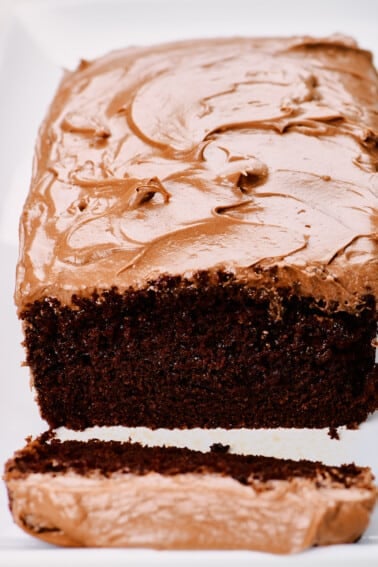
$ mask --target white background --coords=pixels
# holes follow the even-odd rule
[[[25,436],[42,431],[46,427],[40,420],[28,386],[28,372],[20,364],[24,356],[20,343],[22,339],[12,300],[18,236],[17,231],[19,215],[29,182],[33,148],[37,130],[59,79],[62,67],[75,67],[80,57],[92,58],[114,48],[135,44],[155,43],[177,38],[225,35],[281,35],[304,34],[322,35],[338,32],[354,35],[364,47],[373,50],[378,59],[378,2],[374,0],[345,1],[245,0],[180,0],[70,1],[47,1],[7,2],[0,0],[0,327],[0,465],[18,448],[23,447]],[[117,550],[60,550],[37,542],[22,533],[12,523],[7,508],[5,489],[0,486],[0,565],[99,565],[190,565],[194,562],[205,565],[251,564],[256,565],[316,565],[320,563],[378,565],[378,514],[362,542],[356,545],[313,550],[293,558],[279,558],[253,553],[177,553]],[[360,464],[370,464],[378,476],[378,419],[376,415],[357,432],[342,433],[341,440],[332,442],[322,433],[296,438],[295,450],[299,457],[306,456],[310,446],[313,457],[336,463],[341,460],[355,460]],[[283,435],[272,437],[266,447],[268,454],[282,453],[293,444]]]

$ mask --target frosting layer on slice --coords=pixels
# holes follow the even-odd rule
[[[259,456],[230,454],[226,446],[215,443],[207,453],[174,447],[147,447],[139,444],[97,441],[59,441],[46,434],[30,443],[7,463],[5,477],[9,493],[11,510],[16,522],[28,532],[48,542],[71,546],[105,546],[144,547],[172,549],[250,549],[279,553],[297,552],[310,546],[352,542],[358,539],[367,526],[377,496],[370,470],[352,465],[337,467],[326,466],[318,462],[285,460]]]
[[[355,542],[367,527],[375,499],[370,489],[330,487],[317,488],[313,482],[302,478],[244,485],[234,479],[212,474],[177,474],[171,477],[151,472],[143,476],[128,473],[105,476],[95,475],[88,478],[74,473],[56,474],[41,474],[35,473],[24,478],[8,480],[8,488],[12,503],[12,513],[17,523],[29,533],[51,543],[68,546],[121,547],[148,547],[164,549],[250,549],[276,553],[294,553],[311,546]]]

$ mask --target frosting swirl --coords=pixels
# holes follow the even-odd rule
[[[42,296],[53,296],[68,304],[73,293],[89,293],[116,285],[120,289],[143,286],[163,273],[190,275],[198,270],[227,269],[243,280],[261,284],[269,280],[269,269],[275,267],[278,285],[299,287],[301,293],[339,302],[347,309],[354,309],[365,294],[377,294],[377,257],[378,79],[369,53],[360,49],[352,40],[336,36],[328,38],[255,39],[241,38],[189,41],[144,48],[132,48],[115,52],[93,62],[83,61],[75,72],[66,73],[40,132],[30,193],[25,206],[21,224],[21,247],[16,298],[19,308]]]

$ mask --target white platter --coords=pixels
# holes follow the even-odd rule
[[[80,58],[92,58],[111,49],[132,44],[144,44],[190,37],[229,35],[281,35],[304,34],[322,35],[339,32],[355,36],[363,46],[374,51],[378,60],[378,3],[373,0],[332,0],[315,2],[268,0],[166,0],[82,1],[32,0],[25,2],[0,1],[0,254],[1,266],[0,287],[0,467],[14,450],[23,446],[25,436],[43,431],[47,427],[40,419],[29,389],[27,369],[20,366],[24,356],[20,343],[22,339],[12,300],[18,237],[17,228],[21,207],[28,189],[33,150],[36,133],[61,74],[62,67],[74,67]],[[306,553],[287,558],[248,552],[158,552],[143,550],[90,550],[60,549],[45,545],[25,535],[13,524],[8,510],[5,489],[2,483],[0,489],[0,565],[8,566],[113,565],[211,565],[319,565],[378,565],[378,511],[365,535],[358,544],[310,550]],[[254,451],[272,455],[321,459],[331,464],[354,461],[362,465],[370,465],[378,478],[378,413],[357,431],[341,431],[341,441],[331,441],[324,431],[311,432],[292,431],[243,433],[240,442]],[[200,446],[220,435],[225,443],[224,434],[206,433],[206,442],[195,434],[193,444]],[[238,434],[231,431],[231,444]]]

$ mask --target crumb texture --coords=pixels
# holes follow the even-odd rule
[[[162,278],[147,289],[120,293],[114,290],[87,298],[75,297],[70,308],[53,299],[35,302],[22,316],[25,322],[27,361],[31,368],[42,414],[52,427],[65,426],[76,430],[95,425],[116,425],[157,427],[225,427],[335,427],[345,424],[352,426],[363,421],[378,405],[378,383],[372,342],[376,328],[373,297],[367,298],[364,308],[357,314],[327,311],[310,298],[299,298],[284,290],[276,290],[274,296],[264,290],[248,287],[236,282],[230,274],[219,273],[215,279],[202,272],[194,282],[172,277]]]
[[[288,480],[298,477],[304,477],[316,481],[318,485],[338,484],[347,488],[361,482],[363,469],[351,464],[338,467],[325,466],[321,463],[304,460],[298,461],[259,456],[232,454],[218,448],[209,452],[194,451],[186,448],[168,447],[149,447],[136,443],[128,443],[92,440],[87,442],[71,441],[62,442],[54,438],[52,433],[48,433],[30,443],[9,461],[6,470],[7,475],[21,475],[33,473],[63,473],[70,471],[83,475],[99,472],[105,476],[120,472],[144,475],[153,472],[165,475],[187,474],[191,473],[202,474],[219,474],[231,477],[245,485],[254,480],[264,482],[271,480]]]

